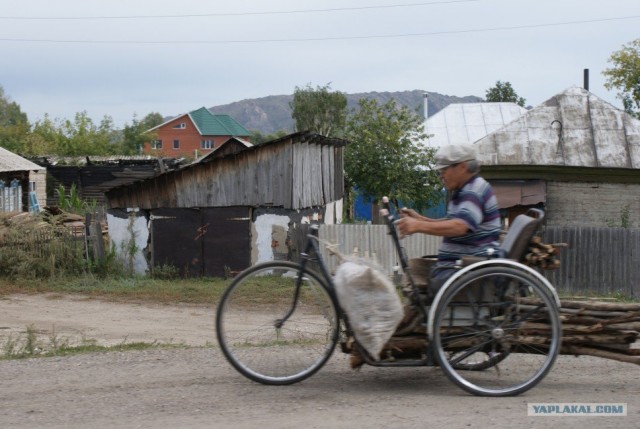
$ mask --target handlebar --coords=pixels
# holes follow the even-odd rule
[[[391,208],[389,199],[386,195],[381,199],[383,208],[380,210],[380,214],[384,219],[386,223],[395,246],[400,259],[400,264],[404,272],[406,272],[408,265],[408,260],[405,249],[401,246],[400,239],[395,224],[395,219],[391,212]]]

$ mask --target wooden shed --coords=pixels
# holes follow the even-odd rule
[[[40,166],[1,147],[0,148],[0,212],[21,212],[38,210],[45,205],[46,193],[46,176],[47,172],[46,168]]]
[[[333,223],[341,221],[343,189],[343,147],[347,142],[307,132],[298,132],[278,139],[254,146],[240,144],[232,139],[205,157],[183,168],[125,186],[114,188],[106,192],[110,236],[117,243],[125,243],[134,236],[147,265],[137,256],[139,262],[137,271],[167,265],[177,267],[183,275],[200,276],[218,276],[241,270],[256,262],[284,258],[292,251],[288,234],[291,227],[300,223]]]

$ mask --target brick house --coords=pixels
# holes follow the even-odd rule
[[[157,135],[155,140],[144,144],[144,153],[156,156],[174,157],[198,158],[211,152],[231,138],[246,140],[251,136],[250,132],[228,115],[211,113],[207,108],[202,108],[180,115],[149,130]]]

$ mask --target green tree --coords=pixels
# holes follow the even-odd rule
[[[441,195],[439,181],[435,172],[430,168],[433,164],[433,149],[426,148],[420,142],[426,138],[424,131],[423,120],[421,116],[405,107],[398,107],[395,101],[391,100],[383,105],[372,99],[361,99],[358,106],[347,119],[345,138],[350,142],[345,148],[344,157],[346,186],[349,190],[353,186],[376,201],[383,196],[388,196],[396,202],[400,200],[406,205],[422,211],[441,199]]]
[[[512,86],[510,82],[505,82],[497,81],[495,87],[489,88],[486,92],[486,102],[512,102],[524,107],[526,100],[518,95],[515,91]]]
[[[119,137],[113,126],[113,121],[109,116],[105,116],[97,126],[85,111],[76,114],[73,120],[52,120],[46,115],[43,121],[35,122],[31,138],[34,145],[34,153],[42,149],[47,151],[33,154],[51,154],[63,156],[89,156],[110,155],[118,153],[119,147],[118,143]]]
[[[343,133],[347,114],[347,100],[345,94],[339,91],[330,91],[330,85],[318,86],[314,89],[309,83],[305,88],[296,87],[294,93],[293,100],[290,104],[292,111],[292,117],[295,122],[295,127],[296,131],[311,131],[329,137],[341,137]]]
[[[288,132],[284,130],[280,130],[270,134],[263,134],[258,130],[251,130],[251,135],[250,140],[253,145],[258,144],[269,141],[274,140],[286,136]]]
[[[614,67],[603,70],[603,74],[607,79],[604,85],[608,90],[616,89],[620,92],[616,96],[622,100],[625,111],[640,119],[640,39],[636,39],[631,42],[612,54],[608,61]]]
[[[135,114],[131,124],[125,124],[122,134],[122,144],[119,152],[124,155],[132,155],[141,153],[144,143],[153,140],[155,137],[155,133],[150,130],[156,126],[162,124],[164,120],[161,114],[156,112],[153,112],[146,115],[142,120],[138,120]]]
[[[20,106],[14,102],[5,94],[4,89],[0,85],[0,146],[15,152],[24,153],[22,149],[23,141],[30,131],[30,127],[26,113],[22,112]]]

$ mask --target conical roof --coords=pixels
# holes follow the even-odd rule
[[[512,122],[475,142],[479,159],[483,165],[550,165],[584,167],[640,168],[640,120],[606,102],[583,88],[571,87],[549,99]]]

